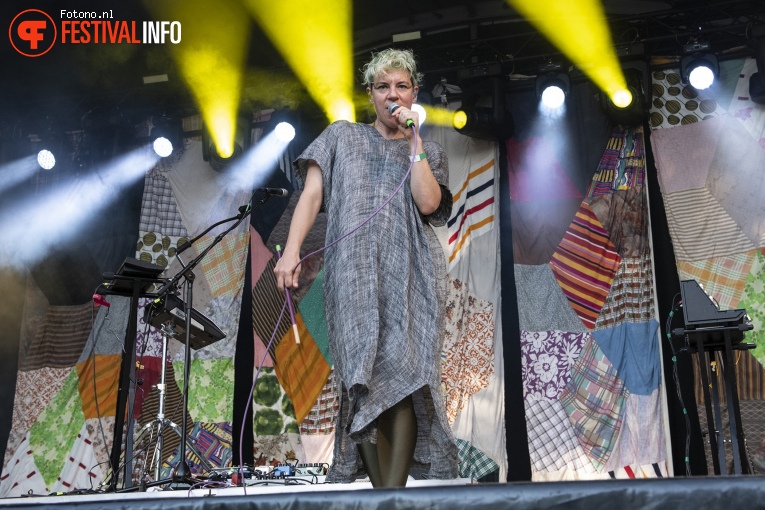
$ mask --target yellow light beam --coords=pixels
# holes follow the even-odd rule
[[[268,2],[261,0],[244,0],[250,12],[292,69],[330,121],[343,119],[351,121],[355,120],[353,101],[352,8],[351,0],[279,0]]]
[[[234,0],[219,0],[215,2],[204,0],[164,0],[160,2],[143,0],[147,8],[158,20],[181,21],[182,36],[181,43],[169,46],[183,78],[192,93],[218,153],[225,158],[233,154],[236,131],[236,119],[240,98],[246,54],[250,32],[249,19],[245,10]]]
[[[611,36],[600,0],[506,0],[509,4],[529,21],[575,65],[580,69],[602,90],[610,96],[618,91],[626,89],[626,83],[620,64],[613,47]]]

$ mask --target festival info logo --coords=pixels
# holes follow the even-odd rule
[[[46,53],[52,48],[56,41],[57,37],[57,31],[56,26],[52,18],[46,13],[40,10],[34,9],[28,9],[18,14],[12,21],[9,30],[9,35],[11,43],[15,50],[21,54],[28,57],[37,57]]]

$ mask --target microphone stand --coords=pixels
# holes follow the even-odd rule
[[[191,261],[166,284],[158,291],[157,296],[161,298],[172,291],[176,291],[180,278],[185,278],[187,283],[186,290],[185,312],[184,379],[180,451],[179,455],[180,459],[174,475],[168,480],[161,480],[142,485],[142,487],[156,486],[166,483],[187,483],[191,485],[198,482],[191,475],[190,469],[186,460],[186,452],[188,397],[191,358],[190,345],[191,319],[191,311],[193,307],[193,284],[195,277],[192,269],[196,267],[212,248],[220,242],[227,234],[240,225],[242,221],[250,215],[254,209],[248,205],[239,207],[239,214],[215,224],[216,225],[230,221],[237,220],[231,227],[216,236],[212,243]],[[255,207],[260,207],[271,197],[267,192]]]

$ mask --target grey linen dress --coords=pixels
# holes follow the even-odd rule
[[[355,442],[376,441],[376,417],[411,393],[414,402],[418,431],[413,467],[426,472],[429,478],[453,478],[457,476],[457,447],[446,418],[441,389],[441,348],[443,343],[446,266],[443,251],[429,223],[438,226],[445,224],[451,212],[452,197],[448,187],[448,167],[444,150],[436,142],[423,142],[432,171],[442,190],[442,201],[437,211],[425,217],[420,214],[411,195],[409,179],[391,201],[366,225],[325,252],[324,299],[330,350],[340,382],[341,406],[335,433],[334,460],[326,480],[347,483],[365,474]],[[327,243],[335,240],[361,223],[395,192],[409,168],[409,146],[405,139],[386,140],[370,125],[339,121],[328,126],[294,163],[296,178],[302,188],[310,159],[316,161],[322,172],[324,205],[327,212]]]

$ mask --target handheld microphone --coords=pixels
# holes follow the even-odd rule
[[[283,197],[287,197],[289,193],[287,189],[281,188],[258,188],[259,191],[264,192],[270,195],[274,196]]]
[[[391,115],[401,106],[396,103],[391,103],[387,109]],[[407,119],[406,123],[407,127],[411,127],[410,128],[414,125],[414,121],[411,119]]]

